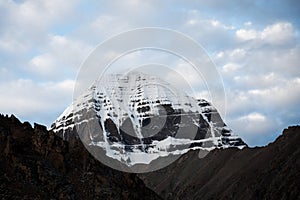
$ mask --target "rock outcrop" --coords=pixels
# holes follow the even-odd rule
[[[83,146],[80,140],[64,141],[52,132],[47,131],[46,127],[35,123],[33,128],[28,122],[21,123],[13,114],[11,117],[0,115],[0,199],[160,199],[156,194],[146,187],[142,181],[134,174],[123,173],[112,169],[102,164],[89,155]]]

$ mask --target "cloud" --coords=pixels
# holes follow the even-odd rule
[[[214,0],[211,1],[194,1],[190,4],[194,9],[198,9],[200,13],[204,16],[214,16],[215,18],[224,20],[228,21],[232,21],[241,26],[246,22],[252,22],[252,26],[253,25],[263,26],[267,24],[273,23],[280,20],[283,21],[289,21],[295,23],[299,29],[299,14],[300,9],[299,2],[294,0],[280,1],[276,1],[272,2],[272,6],[268,1],[262,1],[258,2],[249,0],[240,1],[238,4],[233,0],[224,1]]]
[[[280,75],[287,78],[291,78],[296,77],[300,75],[299,66],[300,57],[299,56],[300,50],[300,46],[293,47],[295,46],[292,43],[290,47],[280,48],[257,48],[249,49],[246,59],[244,62],[246,67],[244,72],[251,74],[267,74],[265,73],[275,72]]]
[[[21,46],[28,49],[33,45],[43,44],[48,34],[49,29],[60,24],[68,21],[77,2],[61,2],[56,0],[50,1],[42,1],[28,0],[21,3],[17,3],[13,1],[6,1],[1,4],[1,10],[6,10],[1,17],[5,19],[5,22],[1,22],[2,30],[0,33],[1,37],[6,38],[6,41],[15,41],[15,45]]]
[[[242,41],[256,40],[256,41],[268,44],[277,45],[284,45],[289,43],[293,41],[296,37],[296,32],[292,24],[288,22],[280,22],[273,24],[266,27],[261,31],[256,30],[252,29],[240,29],[236,31],[236,37]]]
[[[236,31],[236,35],[238,39],[243,40],[252,40],[256,39],[260,37],[259,34],[260,36],[259,32],[256,32],[258,31],[252,29],[248,30],[242,29],[240,29]]]
[[[229,26],[224,24],[217,20],[213,19],[200,19],[197,17],[195,18],[190,19],[185,23],[189,26],[194,26],[198,25],[199,26],[204,26],[217,29],[232,30],[236,29],[235,28],[234,26]]]
[[[269,141],[271,137],[275,133],[269,133],[267,132],[271,130],[273,131],[276,129],[274,125],[274,123],[276,123],[273,118],[270,118],[270,116],[266,116],[263,114],[258,112],[254,112],[240,117],[236,119],[231,122],[234,126],[236,128],[233,130],[237,131],[240,136],[244,139],[247,144],[251,146],[256,145],[263,145],[271,141]]]
[[[266,120],[266,116],[264,116],[264,115],[260,113],[254,112],[255,113],[251,113],[245,116],[240,117],[238,120],[241,121],[256,122],[265,122]]]
[[[53,56],[57,60],[63,65],[66,67],[74,69],[78,69],[80,65],[88,55],[94,47],[91,46],[77,39],[71,37],[67,37],[59,35],[51,35],[49,38],[49,50]]]
[[[234,76],[233,80],[235,85],[240,86],[239,88],[246,90],[251,90],[251,89],[255,90],[256,89],[260,89],[271,88],[275,86],[283,86],[288,81],[278,74],[273,72],[271,72],[267,74],[256,74],[240,75]]]
[[[46,81],[50,81],[66,79],[68,77],[74,77],[76,73],[80,66],[91,51],[92,47],[80,41],[70,38],[64,36],[56,35],[49,35],[48,49],[47,53],[37,55],[32,58],[23,68],[27,71],[31,73],[42,77]]]
[[[8,81],[13,80],[11,79],[15,78],[15,75],[9,68],[5,67],[0,67],[0,84],[5,82]]]
[[[242,68],[231,71],[222,69],[223,78],[227,87],[228,107],[228,124],[237,132],[242,134],[249,141],[251,145],[267,143],[271,141],[279,134],[281,129],[290,124],[296,123],[296,119],[300,117],[296,112],[299,112],[299,86],[298,81],[300,76],[299,71],[299,56],[300,50],[296,38],[297,36],[296,31],[292,24],[287,22],[278,22],[266,26],[260,31],[252,24],[250,29],[240,29],[235,32],[236,37],[244,41],[237,44],[235,49],[243,49],[245,53],[239,57],[234,55],[234,49],[226,50],[215,54],[217,64],[224,66],[233,62],[242,66]],[[265,117],[267,122],[273,125],[257,124],[248,120],[249,116],[252,112],[262,113]],[[264,134],[264,138],[259,142],[255,143],[255,136],[251,140],[250,136],[255,132]]]
[[[241,59],[244,58],[247,53],[245,49],[241,48],[237,48],[235,49],[230,52],[229,53],[229,57],[233,60]]]
[[[223,72],[226,73],[232,73],[236,71],[241,68],[241,66],[235,63],[229,63],[225,65],[224,65],[222,69]]]
[[[259,89],[249,90],[249,94],[261,102],[262,105],[267,106],[274,109],[274,110],[279,109],[287,109],[291,106],[296,107],[300,98],[300,78],[296,78],[291,80],[287,80],[284,85],[278,85],[264,89]]]
[[[266,42],[272,44],[284,44],[288,43],[292,40],[295,39],[295,33],[296,35],[294,28],[291,23],[287,23],[287,22],[285,23],[277,23],[270,26],[267,26],[261,33],[261,39]]]
[[[300,74],[299,67],[300,59],[299,30],[299,3],[291,0],[274,2],[270,5],[263,1],[259,3],[249,0],[243,1],[238,4],[232,0],[224,2],[216,1],[190,1],[186,3],[178,1],[160,1],[156,0],[144,2],[135,0],[123,2],[109,1],[94,1],[90,5],[80,0],[62,2],[57,0],[47,1],[25,0],[27,1],[0,1],[0,55],[1,61],[0,72],[1,112],[14,113],[26,120],[49,124],[62,112],[72,98],[72,89],[78,68],[82,62],[96,45],[115,34],[135,28],[154,26],[178,30],[190,36],[203,46],[216,64],[224,80],[228,105],[227,124],[251,144],[265,144],[274,139],[281,129],[292,123],[296,123],[299,118],[299,82]],[[132,65],[139,65],[155,61],[164,65],[171,65],[195,86],[199,81],[192,71],[176,59],[158,53],[157,54],[131,55],[117,63],[120,68]],[[207,90],[196,91],[199,96],[210,98]],[[258,135],[262,138],[257,142]],[[175,77],[172,82],[177,82]]]
[[[0,6],[0,30],[0,45],[1,67],[6,67],[9,71],[14,72],[18,78],[32,79],[36,80],[38,76],[42,75],[44,76],[54,68],[58,67],[62,68],[64,63],[61,64],[57,59],[55,54],[52,53],[49,47],[49,34],[51,37],[53,31],[65,23],[71,23],[75,8],[77,4],[77,0],[72,2],[61,2],[56,0],[49,2],[30,0],[18,2],[14,1],[1,1]],[[59,52],[67,52],[62,47]],[[64,60],[75,60],[69,57]],[[77,54],[75,58],[79,58]],[[51,76],[52,79],[55,76]]]
[[[102,38],[108,38],[112,36],[133,28],[129,21],[126,20],[126,21],[122,18],[117,16],[111,15],[99,15],[99,16],[86,26],[85,30],[82,30],[82,34],[86,34],[92,37],[88,39],[95,39],[99,40],[96,42],[100,43]]]
[[[184,14],[183,21],[183,25],[178,27],[180,31],[187,34],[191,36],[199,43],[208,51],[214,51],[217,49],[221,49],[226,46],[231,46],[234,42],[235,38],[231,36],[231,32],[235,30],[236,27],[231,23],[227,21],[227,24],[222,20],[214,18],[211,16],[204,16],[201,11],[193,8],[188,10]]]
[[[235,88],[229,89],[228,87],[226,93],[229,100],[228,105],[228,112],[229,116],[236,118],[236,116],[239,116],[246,112],[252,112],[256,110],[264,111],[269,113],[276,112],[277,114],[285,112],[292,112],[297,108],[299,104],[298,100],[300,97],[300,83],[299,78],[295,78],[290,80],[283,79],[276,84],[276,79],[272,82],[272,78],[266,81],[267,77],[262,77],[255,80],[248,79],[254,86],[251,87],[243,86],[240,88]],[[271,74],[270,76],[277,77]],[[237,84],[243,84],[241,82]]]
[[[0,51],[9,53],[24,52],[26,49],[26,45],[19,41],[17,41],[13,38],[6,36],[4,36],[4,37],[0,39]]]
[[[246,21],[248,22],[244,22],[244,26],[251,26],[252,24],[252,22],[250,21]]]
[[[0,85],[1,96],[0,103],[0,108],[1,112],[9,114],[14,114],[18,116],[23,120],[28,120],[34,122],[44,123],[49,126],[49,117],[53,117],[64,110],[67,105],[71,103],[74,84],[74,80],[66,80],[59,82],[50,82],[39,84],[31,80],[27,79],[17,79]],[[51,119],[54,120],[55,118]]]
[[[39,55],[35,57],[30,60],[29,65],[30,70],[31,70],[35,73],[39,74],[40,75],[46,76],[50,74],[57,73],[56,71],[55,73],[55,67],[56,65],[55,60],[51,55],[47,54],[42,54],[44,55]]]
[[[199,88],[199,85],[203,87],[205,87],[201,89],[206,89],[205,80],[202,79],[205,77],[201,77],[199,73],[188,63],[181,60],[176,64],[176,65],[174,70],[182,77],[187,81],[190,86],[195,88],[197,85]],[[202,84],[199,83],[203,82],[202,83]]]
[[[289,80],[283,79],[276,84],[276,75],[270,74],[267,76],[261,77],[262,80],[253,80],[249,79],[249,81],[257,82],[256,89],[236,89],[233,91],[227,90],[226,94],[229,100],[227,106],[228,115],[226,120],[230,127],[251,145],[262,145],[272,141],[276,137],[280,134],[280,130],[289,125],[299,123],[300,113],[299,103],[300,95],[300,78],[296,78]],[[270,83],[266,85],[259,83],[259,81],[273,81],[273,84]]]

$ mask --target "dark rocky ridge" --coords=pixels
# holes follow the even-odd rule
[[[294,126],[284,130],[282,135],[277,138],[275,142],[271,143],[267,147],[245,148],[241,150],[234,148],[212,151],[204,159],[198,159],[198,151],[191,151],[184,155],[175,162],[165,168],[155,172],[139,175],[149,187],[165,199],[257,199],[300,199],[300,126]]]
[[[36,124],[33,129],[29,123],[21,123],[17,118],[0,115],[0,199],[160,199],[159,195],[164,199],[300,199],[300,126],[296,126],[285,129],[282,135],[274,142],[265,147],[247,148],[240,150],[233,148],[212,151],[203,159],[198,159],[198,151],[189,151],[168,167],[152,173],[138,175],[120,172],[105,166],[93,158],[83,147],[80,140],[75,139],[66,142],[51,132],[47,132],[46,127]],[[158,194],[153,193],[147,186]]]
[[[102,164],[93,158],[84,148],[80,140],[72,140],[68,142],[64,141],[52,132],[48,132],[44,126],[34,124],[34,128],[27,122],[21,123],[17,118],[12,115],[11,117],[0,115],[0,199],[160,199],[156,194],[149,189],[145,187],[144,183],[134,174],[123,173],[112,169]]]

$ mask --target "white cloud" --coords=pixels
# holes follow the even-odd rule
[[[49,50],[53,56],[56,60],[67,68],[78,69],[80,65],[88,55],[91,51],[93,47],[79,40],[69,37],[67,37],[59,35],[51,35],[49,38]]]
[[[229,63],[225,65],[224,65],[222,69],[223,72],[227,73],[231,73],[236,71],[241,68],[241,66],[235,63]]]
[[[72,100],[72,96],[74,85],[74,81],[68,79],[60,82],[54,83],[55,82],[40,83],[40,84],[28,79],[20,79],[12,81],[0,84],[1,97],[0,100],[0,108],[1,112],[9,114],[11,113],[21,117],[26,119],[24,120],[32,120],[36,122],[49,122],[48,117],[53,116],[52,120],[55,121],[55,115],[59,115]]]
[[[242,63],[245,61],[246,57],[248,54],[247,50],[243,48],[233,48],[235,49],[230,49],[221,51],[216,53],[213,55],[214,59],[214,60],[218,65],[223,66],[229,63]]]
[[[279,22],[274,24],[267,26],[261,31],[256,30],[252,29],[240,29],[236,31],[236,34],[237,38],[243,41],[253,40],[257,40],[262,42],[265,43],[277,45],[285,44],[290,42],[295,39],[295,30],[292,24],[287,22]]]
[[[240,86],[240,89],[248,90],[249,89],[260,89],[271,88],[275,86],[284,86],[282,85],[286,84],[287,80],[282,77],[279,74],[272,72],[265,74],[256,74],[240,75],[234,76],[233,80],[234,80],[236,85]]]
[[[175,70],[175,71],[181,75],[192,87],[199,85],[203,77],[199,76],[199,74],[195,70],[190,64],[186,62],[181,61],[176,65]]]
[[[197,24],[197,20],[193,19],[191,19],[187,21],[187,24],[192,26]]]
[[[220,59],[224,57],[225,53],[222,51],[220,52],[218,52],[216,56],[217,59]]]
[[[27,0],[22,3],[18,4],[12,1],[9,1],[6,6],[10,9],[12,14],[12,18],[18,25],[23,26],[30,25],[31,27],[36,26],[42,27],[46,26],[63,21],[71,14],[73,9],[76,4],[76,1],[70,2],[62,2],[58,0],[46,1]]]
[[[262,40],[268,43],[273,44],[284,44],[289,42],[295,38],[295,32],[294,28],[291,23],[278,23],[268,26],[262,31],[260,36]]]
[[[208,28],[209,29],[217,29],[232,30],[236,28],[232,25],[227,25],[221,22],[220,20],[208,18],[204,18],[198,10],[196,10],[192,9],[187,12],[187,18],[185,23],[189,26],[194,26],[201,27],[204,29]]]
[[[249,81],[257,82],[256,89],[251,89],[247,90],[247,88],[243,87],[232,90],[227,89],[226,93],[228,101],[227,108],[227,124],[237,133],[251,145],[261,145],[266,144],[276,137],[281,129],[292,123],[298,123],[300,108],[299,109],[300,90],[300,78],[295,78],[290,80],[281,78],[281,80],[277,82],[278,75],[271,73],[257,79],[251,80],[249,77]],[[260,81],[266,81],[270,83],[262,86]]]
[[[285,84],[281,85],[278,85],[264,89],[257,89],[249,90],[249,95],[258,100],[262,105],[267,106],[270,108],[279,109],[284,109],[290,106],[293,106],[297,104],[299,99],[300,99],[300,78],[295,78],[291,80],[286,80]]]
[[[241,48],[237,48],[235,49],[230,52],[229,51],[229,55],[232,60],[236,60],[239,59],[244,58],[246,54],[246,50]]]
[[[50,35],[49,38],[48,49],[47,53],[37,55],[30,60],[27,66],[25,64],[24,68],[33,74],[40,75],[47,81],[54,80],[61,80],[74,75],[88,55],[91,51],[92,47],[79,41],[63,36],[57,35]]]
[[[219,29],[230,30],[234,30],[235,28],[234,26],[230,25],[226,25],[218,20],[212,19],[202,19],[198,17],[200,16],[195,16],[197,17],[192,17],[192,18],[187,20],[186,23],[189,26],[196,26],[194,25],[201,26],[206,26],[206,28]]]
[[[73,10],[76,5],[76,1],[64,1],[62,2],[57,0],[49,1],[44,1],[28,0],[21,3],[17,3],[13,1],[5,1],[1,5],[6,12],[3,12],[7,15],[1,17],[5,17],[5,22],[2,24],[0,36],[3,38],[18,49],[19,47],[25,48],[28,50],[34,45],[40,46],[45,43],[49,30],[52,26],[60,24],[69,20],[72,15]]]
[[[0,7],[1,12],[0,17],[6,20],[0,20],[0,47],[2,66],[3,64],[16,74],[17,77],[22,78],[46,78],[45,81],[49,81],[53,78],[62,80],[67,77],[64,74],[62,79],[61,77],[62,73],[57,74],[57,71],[62,71],[63,65],[68,66],[70,62],[81,58],[78,53],[72,58],[69,56],[62,56],[69,52],[74,53],[65,47],[61,46],[54,51],[51,50],[49,36],[52,29],[57,26],[72,21],[75,7],[77,4],[77,0],[70,2],[61,2],[56,0],[52,1],[44,1],[29,0],[20,2],[10,1],[2,1]],[[62,57],[58,58],[54,52],[55,52]],[[67,65],[61,61],[68,61]],[[22,72],[26,72],[26,75],[22,75]],[[59,59],[64,58],[64,60]],[[65,72],[68,70],[63,70]],[[80,47],[78,48],[85,49]]]
[[[9,68],[5,67],[0,67],[0,84],[4,82],[8,81],[14,78],[15,76],[15,75]]]
[[[236,28],[233,26],[228,26],[224,24],[223,25],[220,21],[216,20],[208,20],[209,23],[214,27],[218,27],[222,28],[226,30],[232,30]]]
[[[262,122],[266,121],[266,116],[260,113],[254,112],[255,113],[251,113],[245,116],[240,117],[238,120],[241,121],[246,121],[251,123],[254,122]]]
[[[236,119],[231,121],[231,124],[234,131],[239,134],[242,139],[249,145],[251,146],[256,145],[266,145],[266,143],[271,141],[268,141],[268,134],[273,134],[275,133],[270,133],[267,131],[271,130],[273,131],[275,126],[274,125],[275,121],[271,116],[267,116],[262,113],[257,112],[254,112],[247,114],[240,117]]]
[[[247,30],[243,29],[240,29],[236,31],[236,35],[238,39],[245,40],[250,40],[257,39],[259,36],[259,32],[255,31],[257,30],[251,29]]]
[[[55,70],[57,65],[55,62],[55,58],[48,54],[42,54],[44,55],[39,55],[31,59],[29,63],[29,69],[34,73],[36,73],[40,75],[47,76],[54,74],[52,73],[57,73]]]
[[[244,23],[244,26],[251,26],[252,24],[252,22],[250,21],[248,21]]]
[[[16,40],[13,38],[6,36],[2,38],[0,38],[0,51],[2,51],[12,53],[18,53],[23,52],[27,49],[26,45],[21,42]]]
[[[110,15],[100,15],[93,21],[89,24],[87,28],[88,32],[85,34],[89,34],[96,38],[96,37],[101,38],[107,38],[124,31],[130,29],[130,25],[128,21],[126,21],[123,19],[116,16]]]
[[[289,80],[281,79],[277,84],[277,80],[276,75],[271,74],[255,79],[248,78],[248,80],[243,80],[246,78],[240,78],[238,85],[242,85],[239,89],[237,86],[234,90],[226,90],[227,98],[231,100],[228,103],[228,112],[229,116],[240,115],[244,112],[249,112],[252,110],[264,110],[280,112],[283,111],[291,111],[297,107],[298,101],[300,98],[300,78],[296,78]],[[243,85],[244,84],[243,81],[251,81],[251,87]]]
[[[180,31],[187,34],[191,36],[199,42],[205,48],[209,51],[213,51],[216,49],[220,50],[225,46],[231,45],[230,43],[234,41],[234,37],[231,37],[231,32],[237,28],[231,23],[227,23],[220,19],[212,18],[212,16],[207,17],[197,10],[192,9],[185,12],[185,19],[182,20],[184,24],[178,27]]]

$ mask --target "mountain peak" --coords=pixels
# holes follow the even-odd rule
[[[200,149],[205,151],[209,151],[218,148],[222,148],[235,147],[242,148],[247,145],[227,127],[224,123],[216,109],[210,103],[203,99],[196,99],[173,87],[157,77],[141,73],[131,73],[126,75],[114,74],[104,76],[94,85],[72,103],[52,125],[52,130],[66,140],[78,137],[90,148],[102,148],[105,152],[106,156],[119,161],[124,164],[130,167],[137,164],[148,164],[162,157],[167,157],[171,155],[179,156],[192,149]]]

